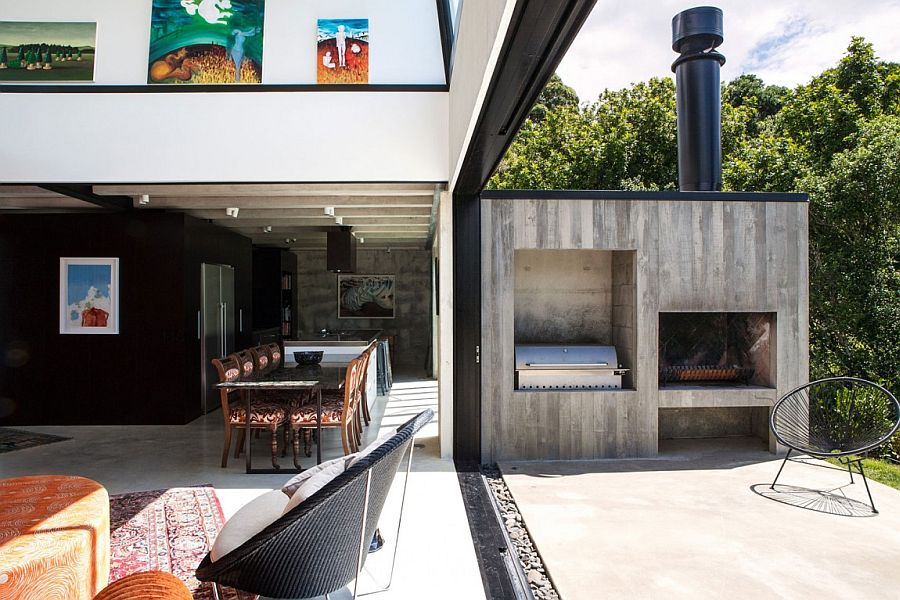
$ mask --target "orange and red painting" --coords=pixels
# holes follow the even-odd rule
[[[317,65],[317,84],[367,84],[369,80],[369,32],[368,19],[318,19]]]

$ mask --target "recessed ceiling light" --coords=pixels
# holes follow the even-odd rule
[[[324,215],[334,217],[335,215],[335,208],[333,207],[325,207],[324,210]]]
[[[341,217],[335,217],[335,221],[337,225],[342,225],[343,223],[343,218]]]
[[[140,195],[138,201],[140,205],[147,205],[150,203],[150,199],[149,195],[145,194],[141,194],[143,195]]]
[[[238,207],[229,207],[231,208],[226,208],[226,215],[233,218],[237,218],[239,213],[240,208]]]
[[[265,226],[263,229],[264,233],[271,233],[272,231],[272,226]]]

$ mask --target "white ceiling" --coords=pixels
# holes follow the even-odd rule
[[[254,244],[294,248],[325,248],[327,230],[340,225],[350,226],[364,247],[407,246],[421,247],[426,243],[433,225],[432,209],[435,195],[444,186],[430,183],[379,183],[375,184],[275,184],[101,185],[93,186],[94,193],[100,196],[130,196],[136,211],[163,210],[184,213],[232,230],[252,239]],[[95,205],[51,192],[35,186],[0,185],[0,213],[100,211]],[[227,215],[230,208],[238,208],[237,218]]]

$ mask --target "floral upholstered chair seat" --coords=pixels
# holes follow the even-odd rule
[[[264,401],[266,402],[253,402],[251,406],[251,424],[272,424],[284,422],[287,416],[287,412],[284,406],[276,402]],[[230,421],[234,424],[242,424],[246,422],[246,405],[242,402],[236,402],[230,406]]]
[[[322,424],[330,424],[341,423],[343,408],[343,399],[336,399],[326,398],[323,394],[322,407]],[[317,409],[315,403],[307,403],[293,409],[290,416],[291,424],[295,426],[312,425],[316,425],[316,419]]]

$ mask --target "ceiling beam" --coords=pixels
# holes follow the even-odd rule
[[[424,207],[356,207],[342,208],[330,207],[334,209],[334,217],[427,217],[431,215],[431,210]],[[241,209],[237,220],[246,219],[314,218],[325,217],[324,207],[313,207],[309,208],[283,208],[265,209],[255,208]],[[215,210],[187,210],[186,212],[192,216],[203,219],[223,219],[225,208]]]
[[[160,197],[150,196],[150,203],[145,207],[155,209],[210,210],[237,207],[242,209],[292,209],[332,207],[339,208],[374,208],[378,207],[411,208],[431,207],[432,193],[425,195],[395,196],[294,196],[276,197],[242,196],[190,197],[185,196],[173,197]]]
[[[71,197],[97,206],[106,209],[121,211],[133,210],[134,200],[129,196],[110,195],[108,196],[100,196],[94,193],[91,185],[75,184],[48,184],[38,186],[49,191]]]
[[[284,236],[313,236],[318,235],[324,237],[327,232],[334,228],[320,227],[299,228],[283,227],[285,228],[273,227],[271,232],[266,233],[260,228],[236,228],[231,230],[235,232],[247,236],[263,235]],[[354,227],[354,232],[359,236],[377,235],[386,234],[411,235],[427,239],[428,229],[399,229],[395,228],[367,229],[358,230]]]
[[[22,197],[29,198],[60,198],[60,194],[35,186],[2,184],[0,187],[0,198],[18,198]]]
[[[75,209],[79,208],[88,209],[97,209],[96,205],[72,198],[64,196],[55,195],[44,197],[0,197],[0,209],[46,210],[65,209]]]
[[[144,194],[157,197],[262,196],[288,197],[307,196],[409,196],[432,195],[435,183],[301,183],[285,184],[281,183],[263,184],[116,184],[93,186],[93,192],[99,195],[123,195],[138,196]]]
[[[262,219],[244,219],[240,218],[215,219],[211,222],[217,225],[230,228],[255,227],[271,226],[276,227],[299,227],[310,226],[335,227],[339,226],[332,217],[312,218]],[[430,217],[402,217],[380,218],[366,218],[344,218],[340,225],[352,227],[366,225],[420,226],[427,228],[430,223]]]

